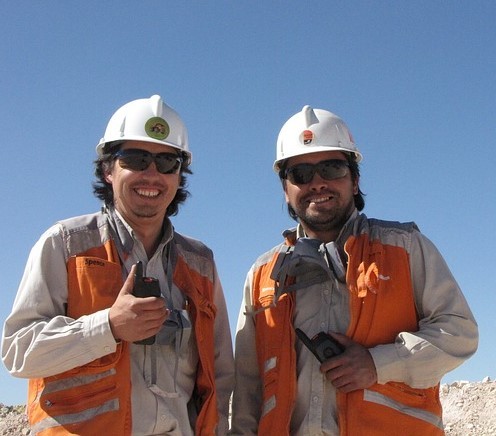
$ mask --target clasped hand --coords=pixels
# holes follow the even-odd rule
[[[321,371],[337,390],[344,393],[348,393],[360,389],[365,389],[377,382],[377,375],[375,365],[371,355],[367,348],[343,335],[338,333],[330,332],[329,334],[341,344],[345,348],[344,352],[323,362],[320,367]]]

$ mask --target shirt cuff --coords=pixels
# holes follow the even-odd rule
[[[384,384],[391,381],[402,382],[405,380],[406,371],[406,367],[404,362],[398,354],[395,344],[387,344],[385,345],[379,345],[368,350],[372,357],[376,368],[377,378],[377,382],[380,384]]]
[[[94,313],[88,317],[88,326],[86,338],[89,342],[89,344],[95,359],[107,355],[116,351],[117,347],[117,343],[112,332],[109,321],[109,313],[110,309],[105,309]]]

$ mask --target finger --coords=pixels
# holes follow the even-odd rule
[[[338,379],[338,380],[332,383],[335,388],[339,391],[343,393],[349,393],[353,391],[358,389],[358,388],[354,383],[343,380]]]
[[[349,338],[345,335],[337,332],[332,332],[331,330],[328,334],[334,339],[346,348],[354,343],[354,341]]]
[[[144,317],[142,319],[146,321],[152,320],[158,320],[161,322],[165,321],[168,317],[170,311],[166,308],[162,306],[163,307],[161,307],[157,309],[142,309],[140,316]]]
[[[133,286],[134,288],[134,279],[135,275],[136,265],[133,265],[125,281],[123,286],[120,291],[119,294],[120,295],[132,294]]]
[[[330,371],[336,370],[338,368],[342,365],[341,361],[342,360],[337,358],[340,356],[336,356],[328,359],[323,362],[322,363],[320,367],[320,371],[325,374],[327,375]]]
[[[166,311],[170,312],[165,303],[164,298],[160,297],[155,297],[150,297],[136,298],[138,299],[134,303],[134,305],[139,308],[140,311]]]
[[[348,370],[346,366],[342,365],[342,363],[334,359],[330,359],[330,360],[326,362],[321,365],[321,370],[325,375],[326,379],[332,382],[341,378],[345,376]]]

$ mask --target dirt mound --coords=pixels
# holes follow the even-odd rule
[[[16,435],[14,436],[29,435],[30,433],[27,418],[25,414],[25,406],[6,406],[0,403],[0,435]]]
[[[492,436],[496,435],[496,382],[492,381],[487,377],[481,382],[476,383],[466,382],[458,382],[448,385],[442,385],[440,395],[443,406],[443,419],[446,435],[455,436],[477,435],[478,436]]]
[[[487,377],[481,382],[469,382],[461,381],[450,384],[445,384],[441,386],[440,396],[444,411],[443,418],[446,435],[453,436],[465,436],[469,435],[486,436],[496,436],[496,382],[492,381]],[[15,436],[30,435],[24,410],[24,406],[7,406],[0,404],[0,436],[10,435]]]

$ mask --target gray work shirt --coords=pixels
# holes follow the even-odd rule
[[[12,311],[5,323],[2,344],[2,358],[9,372],[16,377],[36,378],[54,375],[85,364],[115,351],[116,345],[109,323],[109,308],[75,319],[65,317],[65,306],[67,302],[66,250],[62,236],[62,225],[56,224],[43,234],[31,251]],[[196,414],[188,404],[195,385],[198,354],[194,334],[190,334],[188,347],[178,351],[174,345],[160,345],[147,346],[131,344],[131,364],[133,435],[193,435]],[[225,301],[222,288],[214,266],[214,303],[217,309],[215,321],[215,371],[219,416],[218,434],[226,434],[228,427],[228,409],[232,386],[233,365],[232,358],[232,345]],[[132,238],[132,249],[123,261],[123,279],[127,276],[133,264],[140,260],[144,263],[144,274],[159,279],[161,290],[168,288],[164,263],[164,251],[173,236],[172,226],[168,220],[164,227],[164,236],[153,256],[149,260],[143,246],[135,237],[132,229],[119,214],[115,213],[112,218],[121,244]],[[183,295],[174,284],[171,289],[174,308],[182,309],[185,302]]]
[[[378,383],[383,384],[390,381],[403,382],[415,388],[424,388],[436,385],[446,373],[461,364],[476,351],[478,340],[478,331],[476,322],[459,287],[437,249],[425,236],[415,229],[410,236],[408,249],[416,309],[420,318],[418,332],[400,332],[394,343],[381,345],[369,349],[376,367]],[[261,378],[258,369],[254,318],[249,313],[253,306],[253,272],[271,256],[272,250],[260,257],[247,274],[237,328],[235,351],[236,383],[233,399],[233,420],[231,434],[240,435],[256,435],[261,412],[262,397]],[[320,371],[320,363],[298,339],[295,344],[297,355],[297,397],[291,420],[291,435],[339,435],[335,389]],[[293,326],[301,329],[310,337],[321,331],[333,331],[345,334],[350,321],[349,294],[346,284],[339,281],[331,274],[329,280],[296,290]],[[344,227],[336,242],[342,247],[349,236],[358,230],[361,221],[368,218],[355,211]],[[298,226],[297,237],[305,237],[302,227]]]

